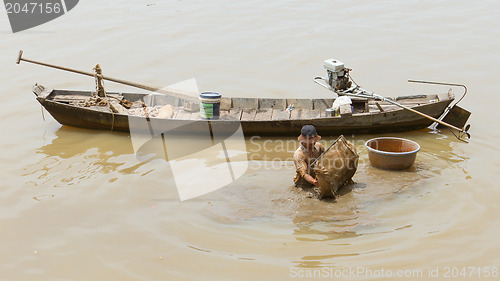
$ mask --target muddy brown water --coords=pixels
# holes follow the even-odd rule
[[[366,270],[339,280],[382,280],[381,272],[423,273],[421,280],[430,280],[429,271],[452,280],[486,280],[485,266],[496,270],[500,266],[498,234],[499,228],[499,122],[498,105],[499,25],[497,1],[440,1],[332,2],[220,1],[130,2],[114,1],[82,1],[70,13],[49,23],[21,33],[12,34],[5,13],[0,16],[2,152],[0,188],[0,280],[292,280],[308,274]],[[98,62],[106,75],[165,86],[195,77],[201,91],[215,90],[229,96],[284,97],[327,97],[331,95],[312,82],[313,77],[323,74],[322,60],[336,57],[352,69],[353,78],[364,87],[386,96],[448,92],[448,87],[407,84],[407,78],[467,84],[470,92],[460,105],[472,112],[470,144],[459,143],[449,131],[422,130],[404,133],[346,136],[361,152],[354,185],[344,189],[335,201],[319,201],[306,197],[290,185],[294,172],[291,156],[298,144],[295,138],[247,138],[248,170],[232,184],[206,195],[180,202],[168,163],[160,158],[142,162],[136,158],[129,134],[62,127],[45,112],[45,121],[30,88],[36,82],[55,88],[88,90],[94,88],[93,79],[31,65],[14,63],[19,49],[24,49],[26,57],[89,71]],[[414,166],[407,171],[386,171],[371,167],[363,143],[372,137],[391,136],[411,139],[422,145]],[[107,90],[135,90],[107,82]],[[454,272],[465,268],[473,277],[453,276]],[[323,136],[322,143],[327,146],[337,136]],[[190,139],[179,139],[179,147],[193,144]],[[394,276],[385,279],[412,280],[407,276]],[[452,91],[458,96],[463,92],[459,88]]]

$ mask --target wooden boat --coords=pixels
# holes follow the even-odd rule
[[[111,130],[128,132],[139,129],[162,132],[175,130],[175,132],[188,134],[206,132],[208,127],[212,130],[233,130],[241,125],[245,136],[262,135],[297,135],[304,124],[313,124],[321,135],[356,134],[407,131],[425,128],[431,125],[433,121],[387,102],[378,102],[374,100],[353,98],[351,110],[344,111],[338,116],[333,116],[326,109],[331,107],[334,99],[258,98],[231,98],[225,97],[221,99],[219,120],[201,120],[199,111],[191,109],[198,100],[189,96],[182,97],[177,94],[155,94],[151,107],[160,107],[170,104],[175,109],[172,118],[157,118],[153,116],[137,116],[130,114],[130,110],[123,108],[118,110],[108,105],[100,106],[82,106],[81,104],[94,94],[90,91],[54,90],[35,85],[33,91],[41,105],[60,123],[64,125],[93,129]],[[397,97],[392,100],[435,118],[439,118],[454,99],[454,95],[450,93],[435,95],[421,95]],[[149,95],[136,93],[107,93],[108,100],[127,100],[134,103],[140,103]],[[286,110],[292,104],[293,110]]]

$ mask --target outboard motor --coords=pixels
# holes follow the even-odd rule
[[[327,76],[325,80],[333,89],[338,90],[346,90],[351,87],[352,83],[349,79],[349,73],[350,69],[346,68],[343,63],[337,60],[333,59],[329,59],[324,61],[324,67],[327,71]]]

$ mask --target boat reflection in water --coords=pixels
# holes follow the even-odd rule
[[[87,181],[91,181],[97,177],[101,177],[104,175],[125,175],[137,173],[139,169],[145,163],[132,163],[126,160],[133,157],[133,149],[128,134],[112,132],[89,130],[84,130],[72,127],[64,126],[55,131],[55,136],[50,142],[37,149],[37,153],[42,157],[38,162],[30,165],[26,168],[27,172],[24,176],[29,176],[31,180],[26,183],[36,186],[52,186],[57,187],[83,184]],[[110,183],[117,178],[110,178]]]
[[[141,133],[121,133],[78,129],[63,126],[56,133],[56,137],[48,144],[38,149],[38,153],[46,155],[37,163],[30,165],[25,176],[31,179],[27,182],[36,186],[52,186],[56,187],[74,185],[92,181],[98,178],[105,178],[107,182],[114,182],[122,175],[132,175],[145,176],[153,170],[164,169],[169,170],[165,175],[165,180],[176,187],[181,200],[187,200],[214,191],[231,183],[244,174],[248,166],[247,155],[243,134],[240,127],[226,128],[222,133],[215,130],[208,130],[206,135],[198,134],[194,136],[186,136],[178,135],[174,129],[154,135]]]
[[[212,126],[212,121],[197,121],[197,133],[193,135],[186,135],[187,127],[191,126],[194,122],[170,128],[167,130],[155,129],[154,122],[144,118],[129,118],[131,139],[139,159],[146,161],[161,158],[168,162],[181,201],[191,199],[214,191],[234,182],[244,174],[248,167],[247,154],[245,140],[241,126],[238,122],[229,123],[222,127],[218,126]],[[145,128],[149,128],[149,133],[145,133]]]

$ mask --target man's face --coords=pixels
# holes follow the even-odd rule
[[[302,140],[302,145],[308,149],[312,149],[314,147],[315,143],[316,143],[315,138],[309,138],[307,139],[303,141]]]

